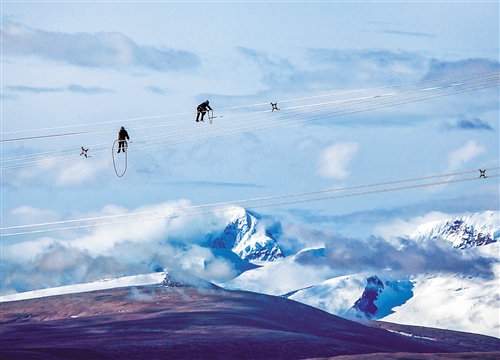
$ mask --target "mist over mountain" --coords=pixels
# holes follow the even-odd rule
[[[491,211],[457,217],[421,225],[407,238],[399,238],[397,242],[377,237],[362,239],[351,239],[336,235],[322,235],[325,240],[324,246],[305,248],[292,255],[285,257],[279,245],[283,232],[275,239],[258,216],[240,208],[224,215],[213,230],[205,234],[203,241],[184,250],[170,250],[170,257],[155,257],[148,266],[160,276],[163,271],[181,271],[194,274],[227,289],[252,291],[272,295],[278,295],[313,306],[333,314],[355,320],[383,320],[401,324],[427,326],[473,332],[499,337],[499,305],[498,282],[500,278],[499,259],[499,212]],[[5,300],[43,296],[52,292],[48,289],[24,293],[3,296]],[[135,277],[131,276],[123,284],[135,284]],[[139,284],[148,284],[150,280],[137,280]]]
[[[499,337],[499,292],[498,283],[500,276],[498,257],[499,251],[498,240],[500,232],[499,212],[489,211],[484,213],[468,215],[422,225],[408,238],[401,238],[396,245],[379,238],[359,239],[347,239],[339,238],[323,247],[305,249],[292,256],[272,265],[262,264],[262,267],[245,273],[223,285],[230,288],[250,290],[279,295],[320,308],[333,314],[353,319],[381,319],[397,323],[445,328],[482,333]],[[292,276],[294,281],[282,282],[288,276]]]

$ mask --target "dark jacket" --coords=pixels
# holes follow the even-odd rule
[[[204,103],[199,104],[197,108],[198,113],[199,112],[203,112],[201,111],[206,112],[208,110],[212,110],[212,109],[206,102],[202,102]]]
[[[125,129],[118,131],[118,140],[121,140],[130,139],[130,138],[127,131]]]

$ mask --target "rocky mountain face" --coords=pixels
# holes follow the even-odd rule
[[[345,317],[350,318],[358,318],[372,320],[381,319],[393,313],[395,307],[404,305],[414,295],[412,290],[414,286],[413,281],[406,279],[394,280],[384,279],[384,276],[380,276],[372,275],[366,279],[366,285],[361,296],[355,302],[353,306],[346,312]]]
[[[222,232],[216,237],[209,241],[211,249],[229,249],[243,259],[247,260],[274,261],[285,257],[271,233],[263,227],[253,215],[242,208],[233,213],[228,224]]]
[[[409,238],[419,241],[427,241],[440,238],[450,241],[455,248],[464,249],[476,246],[484,246],[498,241],[500,237],[500,212],[496,211],[487,211],[487,212],[459,217],[452,219],[434,222],[420,226]]]
[[[380,279],[376,276],[372,276],[367,279],[367,284],[363,293],[361,297],[356,301],[352,309],[355,313],[355,317],[362,318],[372,319],[376,312],[377,312],[378,308],[375,304],[375,302],[378,298],[379,293],[383,292],[384,285]]]

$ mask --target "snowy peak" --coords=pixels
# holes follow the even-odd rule
[[[259,224],[257,219],[243,208],[233,214],[230,221],[221,234],[211,241],[210,247],[214,249],[229,249],[235,253],[243,259],[250,260],[273,261],[284,257],[282,252],[272,234]]]
[[[430,239],[442,238],[451,242],[455,248],[464,249],[476,246],[484,246],[498,241],[500,237],[500,212],[496,211],[487,211],[487,212],[469,215],[431,223],[420,226],[409,238],[420,241],[424,241]]]

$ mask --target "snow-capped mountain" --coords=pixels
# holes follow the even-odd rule
[[[423,241],[441,238],[452,242],[453,246],[460,249],[469,248],[475,246],[484,246],[498,241],[500,237],[500,212],[496,211],[487,211],[487,212],[458,217],[457,218],[434,222],[419,226],[416,231],[411,234],[410,238],[419,241]]]
[[[198,263],[202,267],[215,269],[220,272],[221,263],[217,262],[217,256],[229,260],[222,264],[230,269],[231,276],[220,276],[215,285],[228,289],[244,290],[272,295],[279,295],[349,319],[381,320],[407,325],[426,326],[485,334],[500,338],[500,290],[498,286],[500,275],[499,212],[485,212],[427,224],[419,227],[405,243],[421,244],[415,249],[425,248],[439,238],[447,239],[450,243],[442,242],[456,255],[450,259],[471,258],[482,262],[477,268],[489,270],[476,275],[462,271],[462,267],[447,267],[446,271],[422,269],[412,273],[387,270],[366,270],[368,266],[364,261],[370,261],[372,253],[368,250],[355,247],[346,251],[345,245],[334,258],[335,242],[326,248],[321,246],[303,249],[292,256],[285,258],[276,241],[255,216],[242,209],[237,209],[226,217],[216,231],[206,239],[212,250],[205,249],[197,259],[189,252],[189,261]],[[152,263],[151,269],[160,272],[126,278],[116,279],[4,296],[1,300],[5,301],[114,287],[162,283],[166,286],[184,286],[185,280],[165,274],[163,269]],[[350,268],[335,263],[335,259],[340,262],[363,261],[362,267],[351,267],[358,270],[348,272]],[[216,254],[213,263],[205,259],[207,253]],[[419,257],[408,258],[405,252],[404,261],[419,261]],[[383,246],[382,256],[386,255],[385,250],[392,247],[379,242]],[[338,254],[345,254],[346,258],[338,258]],[[352,256],[360,252],[364,257]],[[479,239],[492,239],[482,243]],[[261,260],[253,264],[248,260]],[[372,269],[387,269],[380,266]],[[432,261],[443,261],[438,257]]]
[[[390,273],[374,274],[363,273],[332,278],[318,284],[287,294],[287,298],[313,306],[336,315],[351,319],[381,320],[400,324],[433,327],[477,333],[500,337],[500,316],[499,291],[500,267],[496,264],[494,270],[494,275],[490,278],[474,277],[457,274],[441,273],[433,275],[421,274],[411,278],[391,279]],[[499,252],[499,242],[491,245],[493,251]]]
[[[259,224],[257,218],[242,208],[241,208],[230,214],[229,222],[221,234],[209,241],[211,249],[229,249],[243,259],[249,260],[272,261],[283,258],[284,256],[272,234]]]
[[[366,273],[356,274],[332,278],[321,283],[286,295],[290,299],[304,303],[343,317],[353,319],[364,319],[375,320],[382,319],[395,311],[391,310],[406,303],[413,295],[413,291],[414,283],[409,279],[401,279],[395,280],[388,271],[377,276]]]
[[[425,269],[411,274],[386,270],[349,274],[339,274],[334,265],[330,267],[325,248],[315,248],[305,249],[290,257],[245,273],[225,285],[234,288],[276,294],[279,290],[284,297],[319,308],[333,314],[352,319],[382,320],[401,324],[434,327],[479,333],[500,337],[500,290],[498,286],[500,275],[499,255],[500,251],[498,212],[489,211],[420,226],[407,241],[414,242],[431,242],[439,238],[443,238],[451,242],[449,249],[459,253],[456,258],[473,256],[480,261],[491,265],[491,271],[489,275],[463,272],[458,268],[455,272],[435,270],[430,272]],[[316,269],[315,273],[311,272],[311,263]],[[273,279],[281,284],[272,283]]]
[[[403,324],[441,328],[484,334],[500,338],[500,298],[499,290],[500,268],[497,263],[494,268],[494,276],[490,278],[465,276],[461,274],[437,274],[432,276],[421,274],[412,279],[413,286],[412,291],[414,295],[403,304],[392,309],[392,313],[382,319],[385,321]],[[499,243],[490,245],[498,254],[499,248]]]

